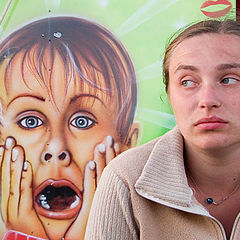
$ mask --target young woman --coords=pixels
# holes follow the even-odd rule
[[[165,135],[142,146],[126,152],[119,156],[105,169],[92,205],[85,239],[112,239],[139,239],[143,240],[170,239],[240,239],[239,205],[240,193],[240,50],[240,24],[233,20],[220,21],[210,20],[194,24],[182,32],[171,42],[166,51],[164,62],[164,74],[167,92],[176,117],[177,126]]]

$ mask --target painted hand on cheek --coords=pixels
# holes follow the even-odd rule
[[[89,161],[85,168],[84,187],[83,201],[82,208],[78,216],[69,229],[64,238],[66,240],[83,240],[84,238],[88,217],[90,210],[96,187],[99,182],[102,173],[107,164],[120,153],[119,143],[114,142],[114,140],[111,136],[107,136],[103,141],[103,142],[97,145],[94,152],[94,160]]]
[[[1,179],[1,210],[2,218],[7,228],[13,230],[23,232],[27,234],[37,236],[43,238],[47,238],[45,231],[42,224],[39,219],[33,207],[32,190],[32,168],[31,163],[25,160],[25,155],[24,150],[21,146],[17,145],[16,140],[12,137],[8,137],[5,142],[5,146],[0,146]]]
[[[17,145],[16,141],[13,137],[8,137],[4,146],[0,146],[1,180],[1,190],[2,194],[1,199],[1,208],[2,218],[7,228],[7,229],[21,232],[32,236],[36,236],[41,238],[48,239],[43,226],[34,209],[32,195],[33,197],[32,188],[32,168],[30,163],[25,160],[25,155],[24,150],[21,146]],[[84,239],[85,231],[89,213],[96,188],[97,184],[98,184],[102,173],[107,164],[120,153],[119,144],[115,142],[111,136],[107,136],[103,141],[95,147],[94,154],[94,160],[89,161],[85,167],[84,184],[84,191],[82,207],[76,219],[65,234],[65,239],[72,240]]]

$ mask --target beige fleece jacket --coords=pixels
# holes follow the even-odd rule
[[[179,130],[175,128],[163,136],[137,148],[132,149],[121,154],[106,167],[102,176],[95,195],[89,217],[85,240],[156,240],[184,240],[188,239],[195,240],[215,240],[226,239],[224,230],[220,222],[213,218],[203,206],[198,203],[194,197],[191,189],[188,185],[184,167],[183,156],[183,140]],[[235,221],[232,233],[231,240],[235,240],[240,239],[240,231],[239,214]]]

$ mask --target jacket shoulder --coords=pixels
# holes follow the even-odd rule
[[[135,147],[124,152],[119,155],[114,159],[110,162],[106,168],[106,172],[108,169],[115,172],[120,178],[124,179],[128,182],[129,181],[133,183],[138,179],[155,145],[160,139],[162,137],[158,137],[158,138],[151,140],[151,141],[140,146]]]

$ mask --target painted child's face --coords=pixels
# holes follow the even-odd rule
[[[11,69],[8,73],[6,87],[7,91],[1,92],[3,119],[3,126],[1,126],[1,143],[3,146],[5,139],[9,136],[14,137],[19,145],[23,147],[25,151],[26,159],[31,163],[33,171],[33,192],[35,209],[45,228],[51,231],[64,232],[76,217],[81,207],[82,196],[84,191],[83,187],[84,173],[85,167],[89,161],[94,159],[94,151],[98,145],[107,136],[112,136],[115,141],[119,142],[119,136],[116,130],[116,123],[117,113],[115,112],[116,102],[112,99],[107,100],[107,95],[101,92],[97,91],[97,93],[86,84],[81,90],[78,84],[74,85],[74,79],[69,84],[65,77],[65,72],[64,65],[60,57],[56,55],[52,69],[49,69],[46,62],[46,69],[43,76],[52,80],[45,79],[45,84],[49,83],[50,92],[33,72],[30,66],[24,68],[24,80],[21,73],[22,56],[20,54],[13,60]],[[68,191],[70,196],[63,207],[57,200],[52,202],[42,201],[41,196],[45,196],[51,192],[54,186]],[[0,69],[0,78],[4,80],[5,69],[3,63]],[[55,211],[53,218],[53,212],[48,210],[54,202]],[[69,211],[69,205],[77,205]],[[120,148],[124,148],[124,144],[120,144]]]

